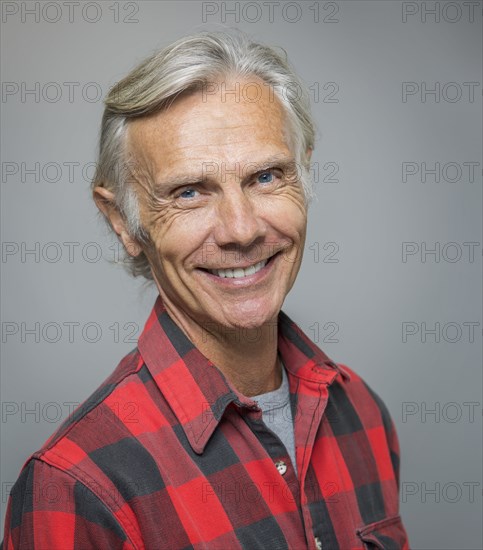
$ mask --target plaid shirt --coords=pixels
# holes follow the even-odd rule
[[[215,366],[199,352],[167,314],[159,297],[138,342],[138,348],[125,357],[107,380],[26,463],[10,495],[4,542],[6,549],[225,549],[408,549],[407,537],[398,512],[398,444],[394,427],[384,404],[355,373],[330,361],[282,311],[279,316],[278,349],[288,373],[295,436],[297,475],[283,444],[264,424],[261,411],[253,401],[237,393]]]

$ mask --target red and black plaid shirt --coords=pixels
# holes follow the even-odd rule
[[[317,549],[408,548],[407,536],[398,513],[398,444],[393,424],[383,403],[356,374],[335,364],[305,336],[283,312],[279,317],[278,349],[288,373],[295,437],[297,475],[282,442],[264,425],[261,412],[253,401],[238,394],[215,366],[198,351],[167,314],[159,297],[138,342],[138,348],[125,357],[104,384],[78,409],[40,451],[30,457],[10,495],[4,542],[6,549],[221,549]]]

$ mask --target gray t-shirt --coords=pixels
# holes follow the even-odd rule
[[[263,420],[269,429],[271,429],[280,439],[286,448],[296,472],[295,446],[294,439],[294,430],[290,400],[288,379],[285,368],[282,365],[282,384],[278,389],[267,393],[250,398],[258,403],[263,415]]]

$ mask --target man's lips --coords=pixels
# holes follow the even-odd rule
[[[245,268],[238,267],[221,269],[213,269],[207,270],[212,274],[222,278],[240,278],[249,276],[254,274],[261,270],[266,264],[268,260],[263,260],[253,265],[249,266]]]
[[[253,275],[257,273],[261,270],[278,255],[278,253],[270,257],[254,263],[246,265],[242,267],[239,265],[229,266],[221,268],[199,268],[202,270],[222,279],[227,278],[239,279]]]

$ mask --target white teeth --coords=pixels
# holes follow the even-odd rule
[[[224,278],[239,278],[246,277],[253,274],[257,272],[265,266],[268,260],[267,259],[261,261],[254,265],[250,266],[246,268],[220,269],[208,270],[213,274],[219,277]]]
[[[255,273],[256,273],[257,270],[255,266],[249,266],[244,270],[245,272],[245,276],[251,275]]]

